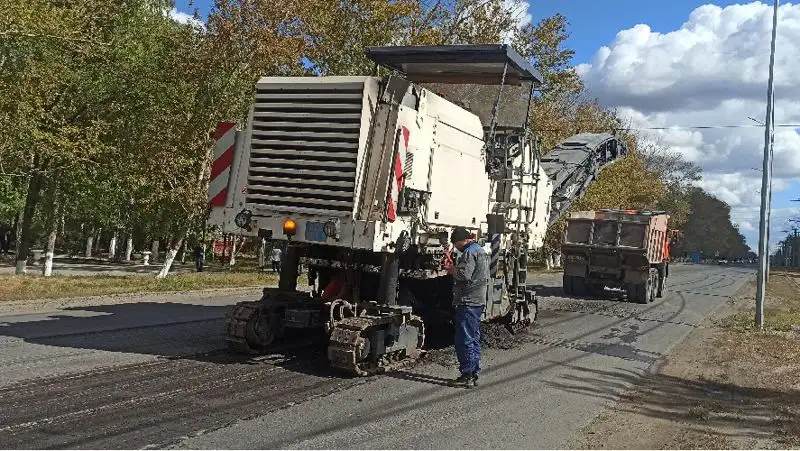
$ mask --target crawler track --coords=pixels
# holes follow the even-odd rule
[[[413,315],[407,324],[417,327],[419,331],[416,349],[409,354],[405,350],[397,351],[382,356],[376,361],[365,358],[369,345],[368,335],[370,328],[379,327],[386,322],[387,317],[377,317],[369,316],[348,318],[340,322],[332,332],[327,355],[332,366],[359,376],[368,376],[395,370],[414,362],[420,357],[425,338],[424,326],[420,318]]]

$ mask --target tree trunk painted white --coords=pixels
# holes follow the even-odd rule
[[[154,240],[152,244],[151,252],[151,256],[152,262],[156,262],[158,259],[160,244],[159,240]]]
[[[48,240],[45,257],[45,262],[42,271],[43,276],[48,277],[52,275],[52,271],[54,254],[58,228],[58,221],[54,221],[52,228],[48,237]]]
[[[45,182],[44,177],[42,172],[35,170],[40,168],[41,156],[37,151],[34,155],[33,163],[31,167],[33,173],[29,176],[27,181],[28,187],[25,199],[25,204],[21,216],[17,225],[18,234],[16,260],[16,274],[21,275],[26,273],[27,263],[30,248],[34,239],[33,234],[32,226],[34,214],[40,199],[42,188]]]
[[[101,246],[102,228],[95,233],[94,246],[95,244],[94,251],[94,255],[99,255],[101,248]]]
[[[166,278],[170,270],[178,251],[183,244],[184,239],[186,235],[187,231],[181,231],[174,240],[170,243],[166,253],[166,257],[161,269],[155,278],[161,279]]]
[[[94,246],[94,233],[90,233],[87,238],[85,252],[85,257],[87,258],[91,258]]]
[[[555,252],[553,256],[553,263],[556,268],[561,267],[561,256],[560,252]]]
[[[130,262],[132,257],[133,249],[133,239],[132,235],[128,234],[126,242],[125,259],[126,262]]]
[[[23,275],[27,274],[27,261],[25,260],[17,260],[16,265],[15,274],[18,275]]]
[[[109,257],[108,255],[109,260],[114,260],[116,255],[117,239],[117,231],[114,231],[109,244],[109,253],[108,251]]]
[[[229,265],[231,268],[235,265],[236,261],[236,253],[238,241],[239,241],[236,236],[232,236],[230,252]]]
[[[260,268],[265,268],[266,266],[266,239],[261,238],[260,243],[258,258],[258,264]]]

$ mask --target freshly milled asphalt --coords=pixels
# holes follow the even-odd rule
[[[451,350],[435,351],[433,361],[403,371],[370,379],[352,378],[328,370],[322,352],[303,350],[294,355],[269,356],[253,359],[230,355],[221,349],[223,317],[227,305],[254,295],[245,293],[218,299],[210,295],[155,302],[141,301],[26,313],[21,310],[0,315],[0,448],[137,448],[148,447],[215,448],[559,448],[630,385],[631,375],[643,374],[714,310],[726,302],[754,273],[748,268],[690,265],[673,265],[665,297],[647,306],[615,300],[613,291],[603,301],[560,298],[560,276],[542,275],[541,315],[537,325],[522,345],[509,350],[491,349],[484,351],[481,385],[473,391],[447,387],[444,380],[455,375],[455,366],[446,364]]]

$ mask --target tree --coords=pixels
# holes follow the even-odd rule
[[[733,223],[730,216],[730,208],[726,203],[696,187],[691,187],[689,191],[690,209],[696,213],[689,216],[683,229],[683,238],[676,250],[681,253],[699,251],[708,256],[715,256],[718,252],[720,256],[730,258],[743,258],[750,252],[745,239]]]

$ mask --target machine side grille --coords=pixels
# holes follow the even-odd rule
[[[342,216],[352,215],[362,110],[363,82],[337,83],[258,84],[251,133],[247,201],[281,211]]]

